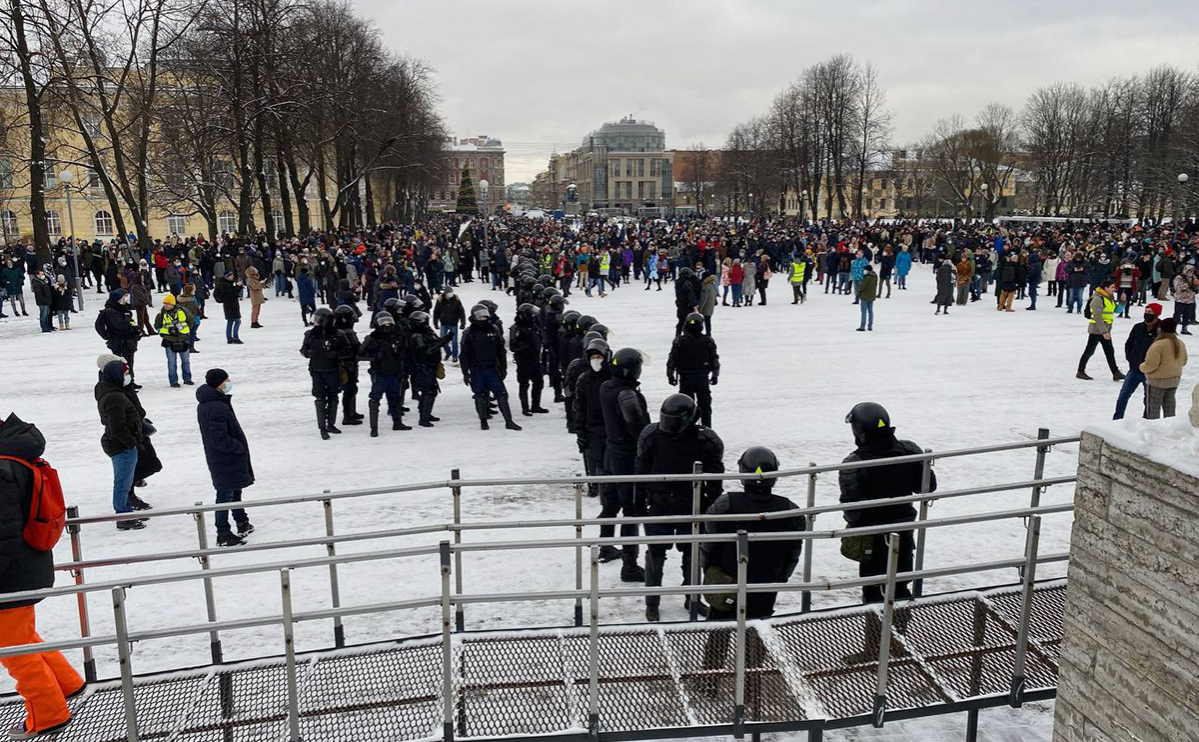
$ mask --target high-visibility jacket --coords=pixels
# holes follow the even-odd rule
[[[606,252],[601,255],[601,268],[604,273],[606,273],[610,270],[611,262],[611,253]]]
[[[158,333],[164,337],[187,337],[191,333],[188,313],[184,309],[178,308],[170,310],[164,308],[157,317]]]
[[[1117,305],[1115,301],[1105,294],[1099,293],[1098,295],[1102,298],[1103,304],[1102,321],[1107,324],[1109,328],[1113,326]],[[1093,324],[1097,321],[1092,312],[1092,316],[1088,323]]]
[[[798,259],[793,261],[791,265],[790,280],[791,284],[802,284],[804,280],[806,269],[806,262]]]

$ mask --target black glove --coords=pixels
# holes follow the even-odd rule
[[[677,386],[678,382],[677,378],[673,375],[668,374],[667,379],[669,385],[673,386]]]
[[[498,375],[501,381],[505,380],[507,375],[507,370],[506,366],[498,368]]]
[[[579,435],[577,438],[577,445],[580,453],[584,453],[587,449],[588,440],[585,436]]]
[[[718,376],[717,374],[713,374],[710,382],[713,386],[717,385],[718,381]]]
[[[463,378],[464,382],[468,387],[471,386],[471,374],[467,372],[463,372]]]

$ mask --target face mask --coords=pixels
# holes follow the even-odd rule
[[[123,378],[123,386],[129,386],[132,382],[132,376],[129,374],[125,374]]]
[[[603,363],[603,359],[599,358],[594,358],[590,360],[590,364],[593,371],[598,372],[602,369]]]
[[[227,396],[232,394],[234,389],[234,385],[232,381],[227,380],[222,388],[222,392]]]
[[[1151,324],[1157,321],[1157,316],[1152,314],[1145,314],[1144,317],[1145,322]]]

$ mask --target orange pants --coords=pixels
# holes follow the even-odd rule
[[[84,681],[59,651],[25,655],[2,657],[0,662],[16,682],[16,690],[24,698],[26,715],[25,729],[38,732],[65,723],[70,717],[65,697],[83,688]],[[35,627],[35,611],[33,606],[0,610],[0,646],[13,646],[43,642]]]

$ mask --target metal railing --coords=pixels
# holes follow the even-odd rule
[[[595,656],[601,598],[690,595],[693,621],[702,590],[698,577],[700,544],[735,541],[738,549],[738,648],[742,647],[747,592],[801,592],[801,612],[811,611],[811,593],[886,584],[887,590],[885,628],[890,633],[896,580],[913,580],[913,594],[918,596],[926,579],[1012,568],[1020,569],[1024,593],[1016,663],[1012,677],[1011,703],[1019,706],[1023,692],[1023,656],[1028,640],[1028,619],[1036,565],[1064,561],[1066,554],[1038,555],[1041,517],[1073,510],[1071,504],[1041,506],[1040,499],[1045,487],[1074,481],[1074,477],[1044,478],[1044,457],[1052,445],[1077,442],[1077,437],[1051,438],[1043,429],[1037,440],[897,458],[820,466],[770,473],[773,478],[808,476],[807,507],[755,516],[762,519],[803,517],[806,530],[786,533],[701,534],[700,523],[747,520],[744,514],[713,516],[698,512],[702,481],[747,479],[744,474],[709,474],[481,480],[463,480],[456,469],[448,481],[408,486],[302,496],[241,503],[246,507],[265,507],[320,500],[324,507],[326,536],[257,545],[259,551],[325,544],[326,556],[220,568],[213,568],[202,513],[227,507],[214,505],[150,512],[151,518],[188,514],[196,519],[199,549],[118,559],[84,561],[80,525],[111,521],[121,516],[71,516],[69,523],[73,561],[58,568],[74,572],[73,585],[5,595],[8,600],[76,595],[82,638],[0,649],[0,657],[51,650],[83,649],[88,680],[96,679],[92,646],[117,646],[129,741],[138,742],[131,650],[132,642],[209,633],[213,664],[222,663],[220,632],[281,624],[288,672],[289,720],[294,739],[298,739],[298,693],[296,685],[294,624],[307,621],[333,620],[334,646],[345,646],[343,617],[439,606],[442,610],[443,640],[464,629],[466,604],[555,600],[574,601],[574,625],[583,626],[583,601],[589,602]],[[469,595],[463,592],[462,554],[471,552],[573,548],[576,557],[574,590]],[[339,564],[434,555],[438,555],[442,581],[441,596],[346,607],[340,601],[337,568]],[[334,534],[332,500],[424,490],[449,487],[453,500],[453,523],[341,535]],[[598,582],[598,548],[604,545],[689,543],[692,553],[691,586],[600,590]],[[928,530],[1018,518],[1028,519],[1025,552],[1018,558],[939,569],[923,569]],[[461,490],[466,487],[495,487],[517,484],[553,484],[574,486],[576,518],[464,523],[461,519]],[[834,581],[812,579],[812,541],[856,535],[893,534],[898,530],[917,533],[914,570],[897,576],[898,539],[888,535],[890,549],[887,575]],[[693,514],[610,519],[582,518],[583,493],[587,483],[689,481],[693,483]],[[903,461],[924,463],[924,492],[911,496],[841,505],[815,506],[816,477],[819,473],[891,465]],[[936,459],[1035,447],[1038,455],[1032,480],[928,494],[929,470]],[[208,620],[202,624],[136,632],[129,629],[125,604],[126,591],[132,587],[203,580]],[[283,610],[279,615],[220,622],[216,616],[213,578],[267,572],[279,573]],[[750,542],[798,538],[806,542],[800,583],[747,585],[744,566]],[[1028,488],[1032,490],[1029,507],[929,520],[929,501]],[[916,522],[847,529],[815,530],[816,517],[823,513],[901,504],[920,503]],[[295,613],[291,598],[291,570],[321,566],[329,568],[332,608]],[[84,569],[182,558],[198,558],[202,570],[135,577],[95,584],[84,581]],[[336,543],[439,532],[451,533],[454,542],[345,555],[336,555]],[[603,524],[692,523],[691,535],[583,538],[583,527]],[[573,526],[575,538],[462,543],[465,531]],[[111,592],[115,636],[91,636],[86,594],[101,591]],[[884,720],[887,656],[880,656],[876,724]],[[744,700],[744,650],[739,651],[738,698]],[[584,550],[590,550],[591,580],[588,590],[583,586]],[[594,713],[598,700],[593,686],[588,706]],[[734,726],[739,737],[744,726],[739,720]]]

